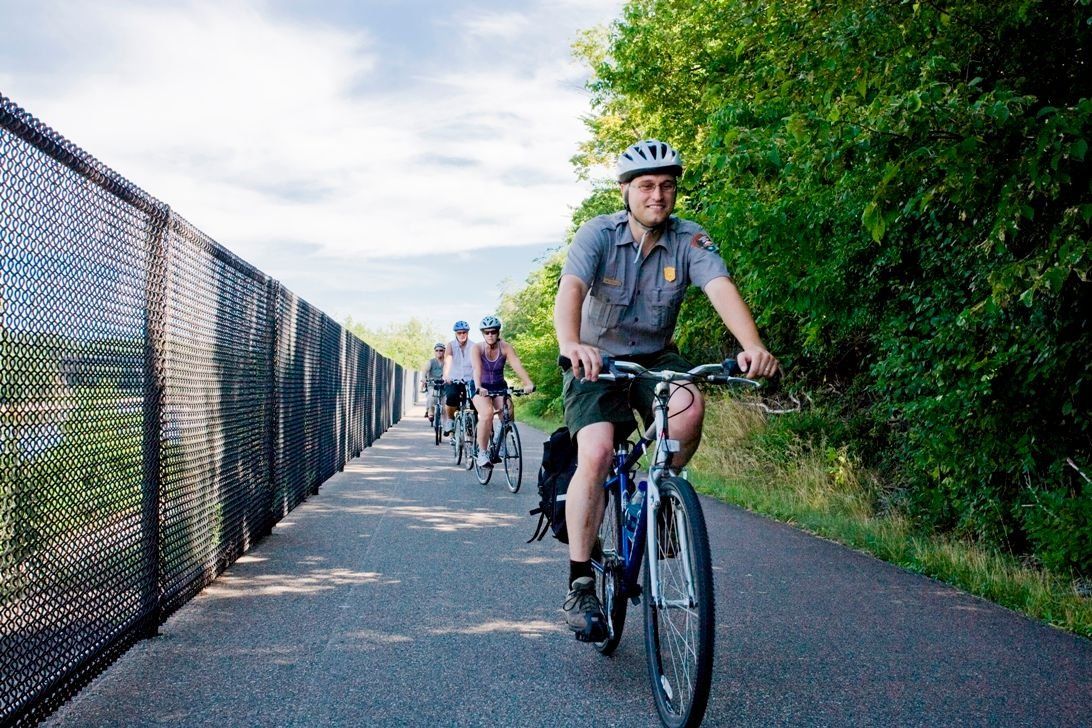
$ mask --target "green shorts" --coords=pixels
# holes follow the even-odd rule
[[[653,400],[656,381],[644,379],[621,382],[598,381],[594,382],[577,380],[570,369],[563,374],[564,421],[573,437],[584,426],[600,422],[610,422],[615,424],[615,435],[618,440],[626,438],[638,425],[632,411],[637,410],[646,426],[651,424]],[[635,362],[649,369],[668,369],[684,371],[693,367],[673,348],[653,354],[616,357],[622,360]]]

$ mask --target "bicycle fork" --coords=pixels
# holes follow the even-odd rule
[[[669,389],[666,382],[659,382],[656,387],[656,399],[654,407],[654,431],[656,436],[652,467],[650,467],[645,509],[648,558],[649,582],[651,593],[649,597],[658,608],[678,608],[691,609],[696,606],[693,570],[688,556],[690,552],[689,535],[686,530],[684,516],[677,507],[671,510],[676,541],[674,558],[681,559],[686,584],[687,600],[666,600],[662,597],[658,559],[660,534],[657,523],[662,502],[659,484],[666,473],[669,477],[676,474],[670,464],[672,454],[680,450],[679,441],[668,439],[668,421],[667,404]],[[665,537],[670,540],[669,524],[665,524]]]

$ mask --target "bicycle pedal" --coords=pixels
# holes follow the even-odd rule
[[[583,631],[578,631],[574,632],[574,637],[578,642],[589,643],[596,643],[603,642],[607,637],[605,625],[602,630],[603,634],[596,634],[590,635]]]
[[[643,588],[640,585],[635,585],[634,588],[635,591],[628,597],[633,605],[640,605]]]

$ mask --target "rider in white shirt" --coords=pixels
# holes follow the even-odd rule
[[[473,366],[471,358],[472,346],[468,339],[469,325],[465,320],[459,320],[452,326],[456,337],[447,344],[444,366],[443,378],[445,383],[444,394],[444,435],[451,435],[454,429],[453,419],[461,397],[464,392],[469,400],[473,395]]]

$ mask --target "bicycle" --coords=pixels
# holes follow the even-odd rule
[[[525,391],[520,388],[507,388],[502,390],[490,391],[485,394],[490,397],[504,396],[502,411],[494,414],[493,434],[488,449],[491,464],[503,461],[508,490],[513,493],[517,493],[521,487],[523,468],[523,458],[520,436],[514,420],[512,396],[525,396]],[[480,484],[486,485],[491,477],[493,468],[478,465],[476,461],[478,446],[475,438],[474,454],[475,462],[475,473]]]
[[[467,471],[473,467],[473,460],[470,454],[473,450],[473,445],[475,441],[476,422],[477,416],[476,411],[473,407],[465,386],[460,394],[458,407],[453,420],[453,433],[451,439],[453,462],[457,465],[463,462],[464,454],[466,458],[464,466]]]
[[[648,370],[633,362],[605,360],[600,381],[656,380],[652,424],[635,444],[625,441],[617,445],[610,472],[603,485],[607,493],[604,515],[591,560],[597,575],[596,591],[606,615],[607,636],[595,645],[603,655],[612,655],[621,640],[629,601],[644,604],[646,659],[658,714],[663,724],[672,728],[698,725],[704,716],[711,686],[715,623],[712,563],[704,516],[696,492],[678,468],[671,466],[671,456],[680,446],[669,437],[668,403],[673,383],[690,382],[760,386],[758,382],[738,376],[740,372],[734,360],[698,366],[686,372]],[[635,482],[639,459],[653,446],[647,481]],[[644,564],[643,583],[638,582]]]
[[[442,425],[443,403],[443,383],[442,379],[430,379],[426,379],[426,386],[431,388],[433,400],[432,413],[432,427],[434,431],[435,443],[438,447],[443,440]]]

